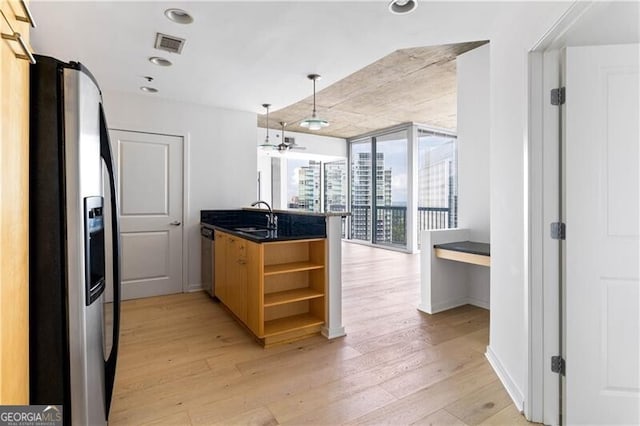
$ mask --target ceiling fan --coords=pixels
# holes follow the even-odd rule
[[[284,130],[287,123],[285,122],[279,122],[282,128],[281,133],[281,142],[275,147],[281,154],[289,150],[306,150],[306,147],[303,147],[295,143],[295,138],[284,137]]]

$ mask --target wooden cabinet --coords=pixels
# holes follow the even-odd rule
[[[259,245],[244,239],[219,231],[215,231],[215,272],[216,286],[215,293],[218,298],[236,317],[255,332],[257,322],[255,314],[249,314],[250,310],[256,310],[257,302],[251,300],[258,298],[254,291],[249,291],[255,286],[249,283],[255,282],[258,266],[256,262],[258,257]]]
[[[315,239],[264,243],[258,244],[217,230],[215,236],[216,288],[216,295],[227,308],[266,346],[298,339],[318,333],[325,321],[326,301],[326,239]]]
[[[227,236],[226,241],[226,266],[226,293],[226,299],[225,303],[240,320],[246,323],[247,315],[247,258],[246,251],[248,242],[246,240],[232,236]]]
[[[214,231],[214,250],[215,254],[214,263],[214,284],[215,282],[214,294],[221,302],[225,303],[227,298],[226,270],[227,266],[226,264],[227,260],[227,242],[228,234],[218,231]]]
[[[15,56],[24,54],[18,41],[9,39],[19,33],[28,48],[29,24],[21,20],[24,16],[24,10],[18,1],[0,0],[0,31],[3,36],[0,40],[0,284],[0,405],[11,404],[29,404],[28,349],[28,173],[29,85],[29,62]]]

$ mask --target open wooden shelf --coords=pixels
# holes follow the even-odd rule
[[[302,262],[282,263],[283,264],[265,265],[264,268],[264,275],[266,276],[293,272],[320,269],[325,265],[316,263],[309,261],[300,261]]]
[[[310,288],[299,288],[301,289],[296,289],[277,292],[266,294],[264,296],[264,307],[275,306],[288,303],[306,300],[322,297],[325,295],[321,292]]]
[[[288,333],[296,330],[303,329],[308,327],[317,326],[324,324],[323,320],[308,313],[282,318],[264,322],[264,337],[272,336],[284,333]]]
[[[298,340],[321,333],[325,321],[326,309],[326,283],[327,275],[326,254],[326,239],[316,239],[257,243],[216,230],[215,244],[216,248],[215,268],[216,282],[216,295],[233,316],[251,331],[258,341],[265,347]]]

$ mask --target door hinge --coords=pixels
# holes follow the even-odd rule
[[[560,356],[552,356],[551,359],[551,370],[552,372],[560,374],[564,376],[565,375],[566,367],[565,360]]]
[[[555,106],[564,104],[566,99],[566,94],[565,87],[559,87],[561,88],[556,88],[551,90],[551,104]]]
[[[565,240],[566,238],[566,224],[561,222],[553,222],[555,223],[551,223],[550,233],[552,239],[561,240]]]

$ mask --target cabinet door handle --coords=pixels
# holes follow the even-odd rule
[[[179,221],[173,221],[175,222],[171,222],[170,225],[173,226],[180,226],[181,224],[181,222]]]
[[[20,16],[16,15],[16,19],[23,22],[28,22],[31,26],[32,28],[36,28],[36,26],[35,21],[31,12],[25,0],[20,0],[20,2],[26,16]]]
[[[2,39],[13,41],[17,41],[20,46],[24,53],[24,54],[15,53],[15,57],[19,59],[28,60],[31,64],[35,64],[36,60],[30,51],[24,40],[20,34],[16,32],[12,34],[1,33]]]

